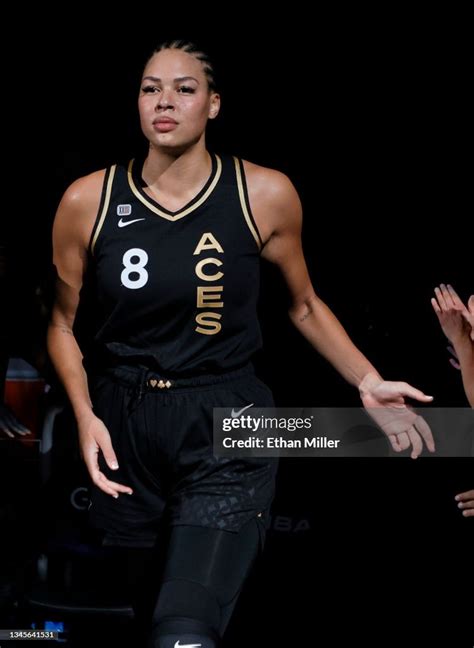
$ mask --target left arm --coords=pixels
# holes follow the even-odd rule
[[[302,209],[298,195],[289,179],[279,172],[258,167],[253,176],[249,173],[249,195],[253,211],[258,222],[267,223],[267,241],[262,252],[262,257],[278,266],[289,290],[291,301],[289,316],[294,325],[318,352],[325,357],[344,378],[359,389],[362,401],[366,408],[399,408],[398,413],[403,417],[378,413],[378,422],[391,441],[393,448],[397,451],[413,446],[412,456],[418,456],[422,447],[420,435],[424,437],[429,449],[435,450],[431,432],[424,422],[420,425],[419,417],[405,407],[405,396],[429,403],[433,398],[403,382],[385,381],[370,362],[353,343],[338,320],[329,308],[316,294],[309,275],[304,257],[301,238],[302,222]]]

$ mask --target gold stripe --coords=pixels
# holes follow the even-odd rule
[[[115,174],[116,169],[116,165],[113,165],[110,170],[109,176],[106,189],[106,193],[103,206],[98,225],[96,229],[93,239],[91,247],[91,254],[95,253],[94,252],[94,247],[105,220],[106,214],[109,206],[112,188],[113,181]]]
[[[259,249],[261,249],[261,245],[259,237],[256,231],[248,210],[244,192],[243,180],[240,165],[238,160],[234,155],[233,159],[235,164],[237,180],[239,194],[241,206],[245,219],[250,230],[256,242]]]
[[[205,202],[216,186],[220,178],[222,170],[222,163],[220,158],[216,154],[217,168],[214,178],[207,190],[199,200],[187,209],[173,216],[164,212],[151,202],[144,197],[138,190],[134,182],[133,177],[132,170],[134,159],[131,160],[128,166],[128,181],[131,189],[135,196],[147,207],[156,214],[170,221],[177,221],[190,213],[196,209]]]

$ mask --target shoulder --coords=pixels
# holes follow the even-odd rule
[[[302,211],[300,198],[291,180],[283,173],[277,170],[259,165],[243,160],[248,193],[252,211],[261,213],[266,222],[270,222],[272,233],[288,227],[300,225]]]
[[[79,237],[82,243],[87,246],[98,212],[106,173],[106,169],[102,169],[74,181],[66,190],[62,197],[56,213],[54,227],[58,235],[71,235],[75,238]]]
[[[60,207],[74,209],[78,210],[86,208],[96,202],[100,202],[101,195],[106,173],[106,169],[102,169],[80,178],[74,181],[66,190],[61,200]]]
[[[246,160],[242,160],[244,167],[247,184],[249,188],[256,192],[258,191],[270,197],[272,196],[283,197],[287,194],[296,194],[296,190],[290,179],[283,173],[275,169],[255,164]]]

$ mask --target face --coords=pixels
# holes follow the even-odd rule
[[[148,63],[144,71],[139,94],[139,109],[142,131],[151,144],[158,148],[182,149],[204,140],[204,136],[207,120],[217,117],[220,105],[219,94],[209,91],[207,80],[201,62],[188,53],[175,49],[168,49],[155,54]]]

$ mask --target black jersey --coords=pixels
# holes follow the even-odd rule
[[[246,364],[261,345],[261,333],[256,310],[259,286],[259,266],[262,241],[250,209],[242,161],[236,158],[212,155],[212,171],[204,187],[187,205],[174,213],[166,209],[144,191],[141,175],[143,161],[131,161],[127,167],[116,165],[107,170],[98,214],[90,242],[90,268],[94,277],[97,305],[94,314],[94,341],[85,359],[85,366],[110,366],[118,364],[138,364],[169,375],[192,375],[230,370]]]

